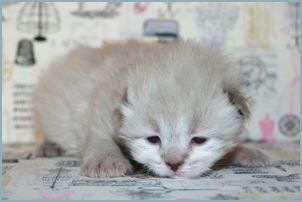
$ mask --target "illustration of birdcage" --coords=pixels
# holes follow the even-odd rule
[[[45,35],[48,34],[56,32],[60,30],[60,21],[59,14],[54,4],[55,3],[34,2],[36,3],[30,2],[32,3],[25,3],[23,7],[21,8],[17,21],[17,29],[20,31],[27,33],[37,33],[37,35],[33,38],[37,41],[45,41],[46,39]]]

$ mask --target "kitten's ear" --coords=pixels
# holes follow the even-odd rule
[[[137,96],[135,92],[132,88],[126,87],[124,90],[122,98],[122,102],[126,104],[133,105],[137,102],[134,102],[137,100]]]
[[[129,92],[128,88],[125,88],[123,94],[121,98],[121,101],[119,109],[120,110],[120,114],[125,117],[131,117],[133,113],[131,101],[129,100],[131,100],[129,96]]]
[[[121,99],[121,103],[124,104],[130,104],[128,94],[128,88],[125,88]]]
[[[250,103],[251,105],[250,99],[237,89],[235,88],[231,88],[227,89],[224,89],[224,93],[226,93],[231,104],[237,107],[238,111],[239,114],[246,119],[248,119],[250,116]]]

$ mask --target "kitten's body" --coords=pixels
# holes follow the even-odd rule
[[[73,154],[80,155],[88,130],[88,124],[93,124],[96,120],[92,120],[97,113],[110,113],[102,115],[99,119],[105,116],[106,127],[100,130],[110,130],[110,135],[116,135],[112,131],[116,129],[111,119],[112,113],[118,106],[123,95],[126,84],[126,71],[130,68],[134,67],[131,63],[131,58],[135,58],[134,48],[126,47],[115,45],[111,45],[101,49],[86,47],[80,47],[70,52],[67,57],[64,57],[52,63],[46,72],[42,75],[36,88],[34,94],[33,102],[36,127],[43,137],[50,141],[56,143],[69,153]],[[96,96],[101,96],[102,91],[106,91],[108,98],[108,102],[98,103],[93,103]]]
[[[242,94],[240,72],[216,50],[196,45],[190,42],[183,42],[172,44],[147,44],[135,42],[129,42],[125,44],[116,44],[108,45],[100,49],[81,47],[73,51],[67,56],[52,64],[45,74],[41,77],[34,95],[34,114],[36,127],[43,137],[40,147],[36,151],[35,156],[49,156],[56,155],[53,149],[47,150],[47,145],[56,144],[56,149],[83,157],[81,174],[93,177],[120,176],[132,170],[130,163],[123,155],[116,143],[118,142],[129,148],[132,155],[135,160],[145,165],[155,173],[162,176],[177,176],[195,177],[207,170],[214,162],[233,149],[240,143],[240,135],[244,127],[244,122],[249,113],[244,95]],[[203,145],[197,144],[191,140],[195,135],[210,139]],[[147,137],[160,137],[160,142],[149,143]],[[234,104],[230,103],[229,97]]]

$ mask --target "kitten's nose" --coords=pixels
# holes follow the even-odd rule
[[[171,170],[175,172],[176,171],[177,171],[179,167],[183,164],[183,162],[177,163],[172,163],[174,164],[170,163],[167,162],[166,164],[170,167]]]

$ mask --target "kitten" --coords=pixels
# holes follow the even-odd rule
[[[38,83],[33,96],[35,126],[42,136],[41,142],[33,154],[34,157],[42,156],[75,155],[82,157],[81,174],[90,177],[111,177],[122,176],[132,172],[132,166],[120,148],[127,148],[132,159],[145,166],[156,175],[173,177],[178,176],[191,178],[199,176],[210,169],[213,164],[227,154],[234,151],[238,152],[233,159],[234,163],[245,165],[262,165],[267,163],[267,157],[258,151],[247,149],[238,149],[241,142],[241,134],[244,128],[244,124],[250,113],[248,100],[243,93],[240,70],[218,50],[186,41],[164,44],[152,44],[132,41],[121,44],[112,44],[99,48],[80,47],[72,51],[66,56],[55,61],[41,77]]]

